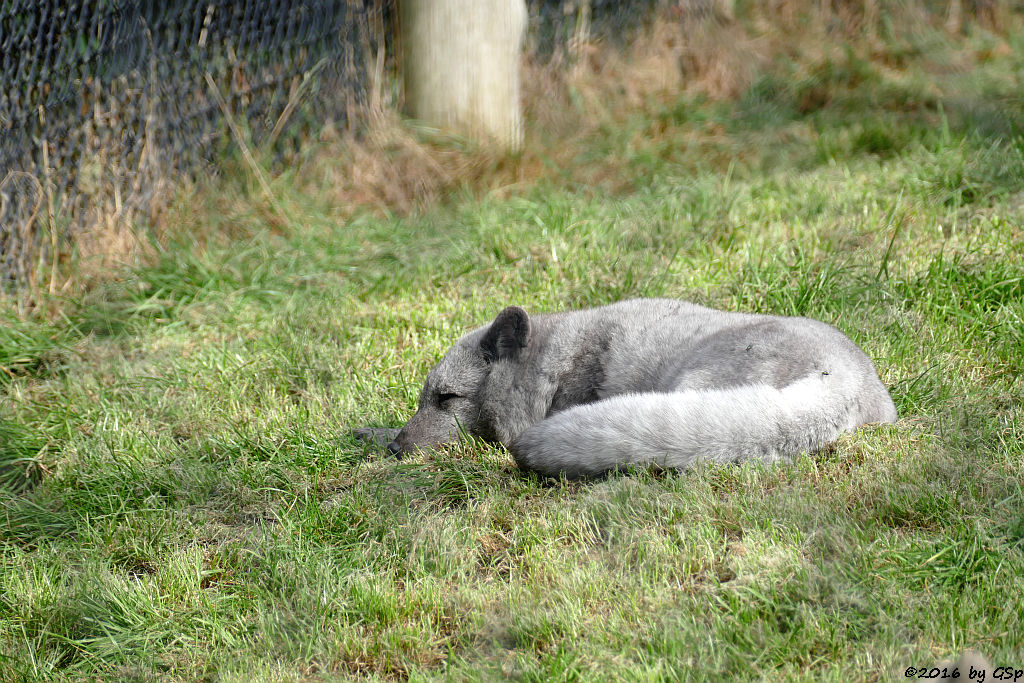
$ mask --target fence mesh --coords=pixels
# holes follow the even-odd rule
[[[202,172],[215,158],[225,139],[223,118],[231,115],[258,145],[266,145],[295,134],[295,119],[344,121],[366,98],[369,74],[367,62],[384,46],[389,0],[305,0],[297,2],[208,0],[80,0],[2,0],[0,12],[0,276],[22,282],[72,245],[93,239],[118,239],[118,226],[144,217],[178,176]]]
[[[112,250],[111,241],[134,239],[127,227],[153,214],[180,178],[209,170],[230,139],[224,126],[226,116],[237,122],[253,145],[281,150],[302,139],[302,123],[347,122],[366,101],[374,74],[393,59],[395,0],[0,0],[0,283],[27,283],[57,268],[57,259],[74,249],[102,253]],[[528,0],[532,35],[527,44],[548,55],[572,40],[579,22],[614,35],[639,22],[658,0]]]

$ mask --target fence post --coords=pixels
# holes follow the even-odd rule
[[[511,150],[518,150],[522,144],[522,122],[520,92],[520,71],[522,44],[527,18],[525,0],[399,0],[403,62],[402,66],[406,113],[412,117],[476,140],[489,141]]]

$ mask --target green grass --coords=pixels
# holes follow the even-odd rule
[[[896,81],[869,63],[825,64],[801,81],[778,70],[733,104],[686,100],[647,107],[580,150],[580,165],[613,154],[633,190],[617,195],[567,180],[547,181],[508,199],[462,197],[411,217],[342,216],[298,171],[277,177],[273,188],[292,219],[287,228],[269,226],[259,193],[245,177],[228,176],[182,206],[186,223],[243,236],[198,250],[186,240],[63,307],[59,320],[25,319],[4,308],[0,343],[0,679],[300,680],[361,675],[371,679],[674,680],[878,680],[977,647],[997,665],[1024,666],[1024,229],[1024,139],[1020,138],[1019,55],[981,64],[948,95],[921,70]],[[899,425],[865,429],[787,467],[706,467],[679,474],[634,473],[587,484],[547,482],[519,472],[503,449],[471,442],[397,462],[352,440],[354,426],[399,425],[411,414],[425,373],[457,336],[513,301],[535,311],[597,305],[633,296],[680,297],[723,308],[817,317],[841,328],[873,357],[901,412]]]

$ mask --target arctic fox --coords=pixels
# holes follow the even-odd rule
[[[810,319],[718,311],[678,300],[634,299],[594,309],[530,316],[522,307],[508,306],[489,324],[463,335],[427,376],[416,413],[402,429],[357,429],[357,437],[391,442],[386,447],[395,455],[458,439],[460,431],[507,446],[520,467],[551,477],[586,478],[636,464],[682,469],[699,462],[777,461],[820,449],[843,433],[870,422],[896,422],[897,410],[869,358],[850,339],[830,325]]]

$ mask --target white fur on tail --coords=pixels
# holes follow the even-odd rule
[[[766,385],[751,385],[733,388],[669,393],[642,393],[626,394],[567,409],[531,426],[514,441],[511,449],[520,466],[554,477],[563,472],[567,478],[594,476],[621,466],[654,464],[667,468],[683,469],[698,461],[733,462],[756,459],[768,462],[791,457],[803,451],[812,452],[858,425],[848,401],[828,391],[826,376],[809,376],[779,390]]]

